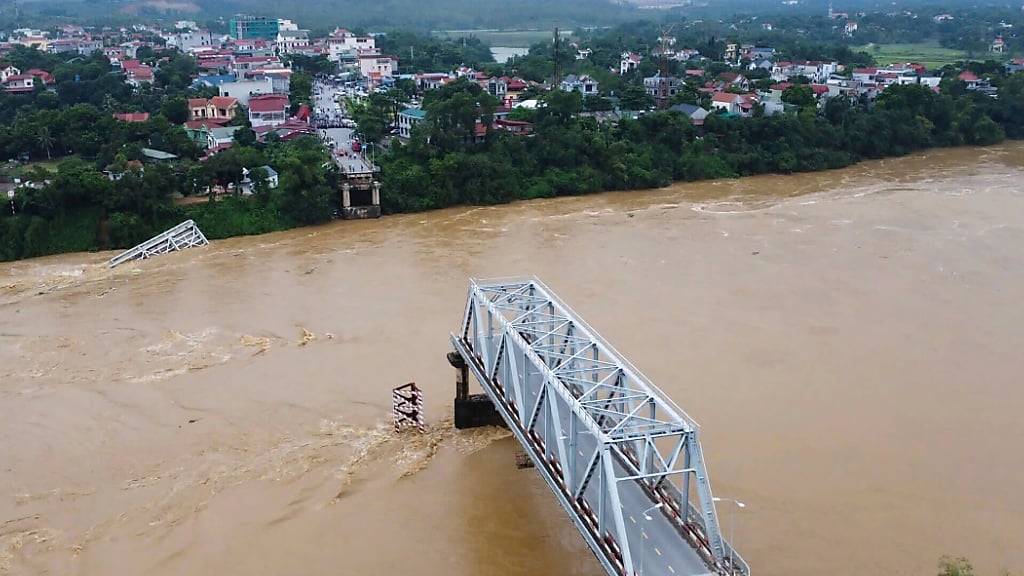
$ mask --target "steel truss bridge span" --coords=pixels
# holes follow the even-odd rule
[[[722,537],[700,443],[698,425],[590,327],[538,279],[472,280],[460,332],[451,336],[453,344],[609,575],[708,575],[749,576],[749,567]]]

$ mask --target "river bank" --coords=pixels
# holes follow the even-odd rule
[[[208,246],[106,270],[106,254],[69,254],[0,265],[0,543],[0,574],[283,574],[301,566],[309,574],[417,573],[426,576],[541,574],[601,576],[599,567],[534,471],[514,469],[511,439],[502,430],[452,431],[449,418],[454,387],[446,337],[462,316],[467,278],[535,273],[699,422],[715,493],[748,503],[742,514],[721,517],[755,572],[766,576],[861,575],[867,572],[929,574],[941,554],[968,555],[982,575],[1023,568],[1024,512],[1015,495],[1024,481],[1019,350],[1024,322],[1024,198],[1017,184],[1024,175],[1024,145],[1012,143],[986,148],[945,149],[825,172],[672,185],[668,188],[450,209],[221,240]],[[396,438],[389,433],[390,387],[414,380],[426,391],[427,435]]]

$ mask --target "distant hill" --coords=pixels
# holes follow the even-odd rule
[[[241,13],[293,19],[302,27],[318,30],[339,26],[358,27],[375,30],[405,28],[424,30],[493,28],[512,29],[549,28],[553,26],[608,25],[638,16],[633,6],[612,0],[287,0],[17,0],[24,12],[55,17],[86,18],[100,20],[118,20],[129,18],[182,16],[202,21],[211,21]]]

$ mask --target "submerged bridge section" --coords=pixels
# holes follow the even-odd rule
[[[701,448],[697,424],[592,329],[539,280],[531,279],[472,281],[460,332],[451,336],[462,373],[458,386],[465,388],[466,367],[474,374],[502,419],[507,424],[609,575],[630,576],[711,574],[749,576],[749,568],[722,537]]]
[[[125,262],[137,259],[146,259],[153,256],[188,248],[207,245],[208,240],[192,219],[188,220],[112,258],[108,263],[110,269]]]

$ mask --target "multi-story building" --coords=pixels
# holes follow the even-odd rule
[[[256,38],[275,41],[281,28],[278,19],[270,19],[263,17],[249,16],[239,15],[229,21],[229,34],[236,39],[251,39]]]
[[[287,118],[287,110],[289,106],[289,98],[284,95],[271,94],[252,97],[249,101],[249,115],[250,123],[253,128],[283,124]]]
[[[599,86],[598,82],[588,75],[568,75],[562,81],[560,85],[561,89],[566,92],[577,91],[586,96],[596,96],[599,92]]]
[[[361,54],[359,57],[359,67],[361,76],[365,78],[370,78],[375,77],[379,79],[392,77],[397,66],[397,59],[391,56],[379,55],[381,54]]]
[[[163,38],[166,42],[167,46],[172,46],[183,52],[190,52],[197,49],[208,48],[215,46],[214,39],[212,33],[207,30],[190,30],[188,31],[177,32],[163,35]]]
[[[644,84],[647,94],[653,98],[658,108],[663,109],[668,107],[673,97],[681,90],[683,83],[680,79],[672,76],[661,76],[660,73],[654,76],[645,78]]]
[[[631,52],[622,52],[619,71],[620,75],[625,75],[639,68],[642,57],[639,54]]]
[[[209,119],[225,122],[225,123],[233,119],[238,109],[238,99],[231,97],[227,97],[217,96],[210,99],[200,98],[189,99],[187,103],[189,111],[189,121]]]
[[[413,127],[420,123],[426,119],[426,111],[419,108],[407,108],[399,113],[398,120],[399,136],[406,139],[410,138]]]
[[[272,79],[268,78],[264,78],[259,80],[252,80],[228,82],[221,83],[219,87],[220,96],[225,97],[234,97],[242,106],[248,106],[251,99],[261,95],[274,94],[273,83]]]

